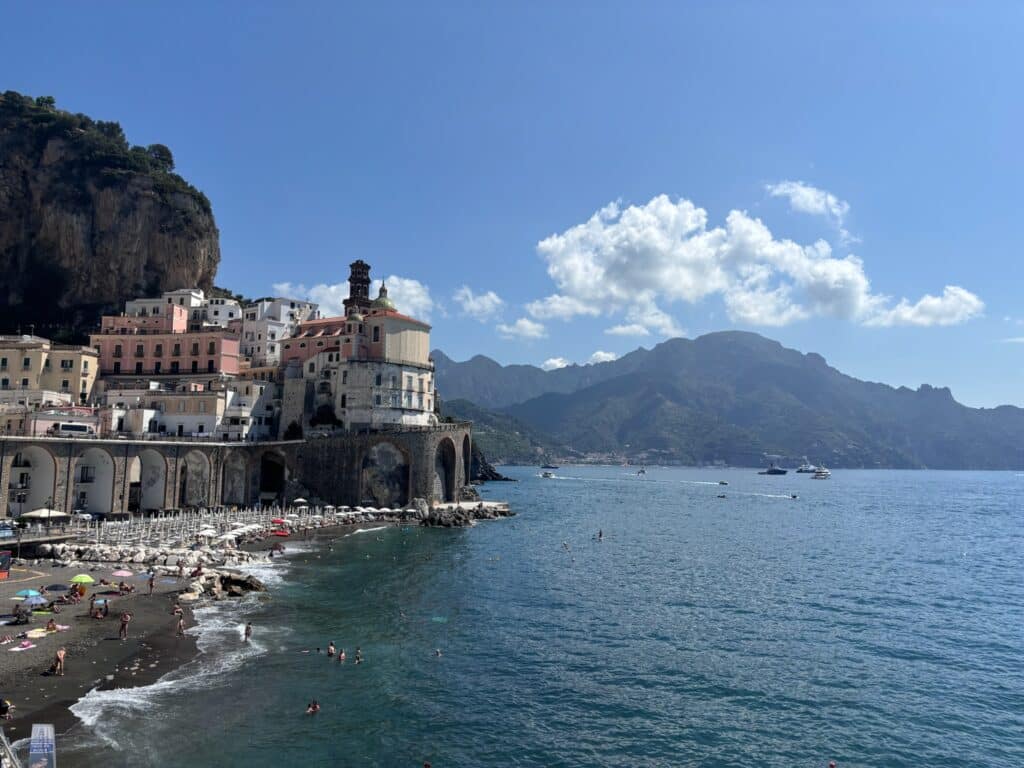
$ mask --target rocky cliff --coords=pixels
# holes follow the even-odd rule
[[[101,313],[118,310],[126,299],[192,285],[210,290],[220,257],[217,229],[208,199],[173,171],[173,157],[164,145],[129,146],[119,125],[57,110],[51,98],[32,99],[10,91],[0,94],[0,275],[0,332],[26,331],[34,323],[36,333],[61,339],[82,338],[95,326]]]

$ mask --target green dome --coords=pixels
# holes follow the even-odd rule
[[[395,304],[388,296],[386,285],[382,283],[378,296],[372,303],[372,307],[376,309],[395,310]]]

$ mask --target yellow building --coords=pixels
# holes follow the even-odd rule
[[[99,368],[97,352],[90,347],[56,344],[44,338],[29,335],[13,336],[0,336],[0,391],[16,390],[54,393],[67,399],[68,403],[86,403],[90,398]]]

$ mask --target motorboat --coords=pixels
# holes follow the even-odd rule
[[[818,467],[808,462],[807,456],[803,457],[803,463],[794,471],[797,473],[813,474],[817,471]]]
[[[636,472],[637,476],[642,476],[646,475],[646,469],[642,467]]]
[[[550,479],[554,478],[554,476],[553,472],[549,471],[545,471],[541,473],[541,477],[543,478]]]
[[[718,484],[722,486],[727,486],[728,484],[728,482],[723,480],[719,480],[721,481],[718,481]]]
[[[813,474],[812,479],[822,480],[824,479],[828,479],[832,476],[830,470],[823,466],[818,466]]]
[[[779,467],[772,462],[767,469],[761,471],[757,474],[764,475],[787,475],[788,470]]]
[[[552,470],[559,469],[559,466],[548,463],[544,463],[546,464],[541,465],[541,469],[548,470]]]

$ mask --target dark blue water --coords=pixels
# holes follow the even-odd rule
[[[419,766],[427,759],[437,766],[827,766],[1015,766],[1024,764],[1024,478],[1010,473],[876,472],[837,471],[830,482],[799,475],[768,479],[747,470],[650,469],[643,480],[621,468],[562,468],[553,481],[538,478],[537,470],[510,469],[520,483],[488,485],[485,496],[510,499],[520,516],[463,530],[390,529],[360,533],[294,554],[273,572],[272,598],[201,610],[203,657],[151,688],[91,695],[76,710],[91,724],[64,761],[72,765]],[[308,650],[332,641],[347,650],[350,661],[342,666]],[[255,621],[257,642],[246,650],[238,639],[244,620]],[[311,697],[323,705],[315,718],[302,714]],[[366,663],[351,664],[354,647],[361,646]]]

